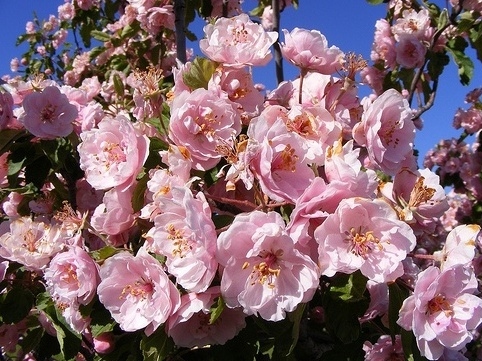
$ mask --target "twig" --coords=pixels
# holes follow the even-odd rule
[[[280,20],[280,13],[279,0],[272,0],[273,20],[273,31],[276,31],[278,34],[278,40],[273,44],[276,73],[277,83],[280,84],[284,79],[283,69],[282,56],[279,40]]]
[[[185,0],[175,0],[174,8],[175,12],[175,25],[177,57],[183,64],[187,62],[186,49],[185,24]]]

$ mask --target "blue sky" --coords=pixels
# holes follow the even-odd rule
[[[377,6],[368,5],[365,0],[299,0],[301,6],[296,10],[289,8],[282,13],[281,22],[281,27],[290,30],[296,27],[319,30],[325,35],[330,45],[335,45],[345,52],[354,52],[362,55],[368,60],[372,43],[375,21],[385,15],[385,9],[383,5]],[[482,66],[477,60],[475,75],[469,87],[462,86],[458,81],[457,70],[454,64],[448,67],[442,77],[434,107],[423,116],[424,122],[424,129],[418,133],[416,140],[416,147],[422,155],[440,140],[460,134],[451,127],[453,116],[458,107],[463,107],[465,94],[473,88],[482,86]],[[0,75],[10,73],[9,64],[11,58],[21,55],[22,49],[15,46],[16,37],[25,31],[25,25],[35,11],[40,19],[47,18],[49,14],[57,14],[57,8],[64,0],[22,0],[18,1],[0,0],[0,19],[2,26],[0,33],[0,44],[2,48],[0,55]],[[275,87],[275,78],[274,65],[270,64],[264,68],[256,69],[254,73],[256,82],[265,84],[268,89]],[[294,79],[297,75],[297,69],[284,61],[285,79]],[[243,9],[249,10],[255,6],[256,0],[244,0]],[[200,36],[201,25],[195,29]]]

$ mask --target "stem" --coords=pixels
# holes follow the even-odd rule
[[[304,69],[301,69],[300,74],[299,94],[298,100],[300,105],[301,103],[302,105],[302,93],[304,78],[307,73],[308,72]]]
[[[228,16],[228,4],[229,0],[223,0],[222,9],[222,16],[225,18],[229,17]]]
[[[277,83],[280,84],[284,79],[283,69],[282,56],[279,40],[280,18],[280,11],[279,0],[272,0],[273,18],[273,31],[276,31],[278,34],[278,41],[273,44],[276,73]]]
[[[185,0],[175,0],[174,8],[175,14],[175,25],[176,41],[177,57],[183,64],[187,62],[186,49],[185,24]]]
[[[242,207],[249,207],[253,209],[253,210],[257,208],[257,205],[247,200],[238,200],[224,197],[220,197],[212,195],[208,193],[204,193],[205,197],[210,199],[215,200],[214,201],[232,205],[238,208],[241,206]]]

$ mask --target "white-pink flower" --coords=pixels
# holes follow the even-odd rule
[[[78,150],[80,157],[80,166],[85,172],[86,179],[95,189],[102,190],[114,187],[119,187],[119,189],[125,189],[134,182],[144,163],[147,158],[149,149],[149,140],[147,136],[138,134],[130,121],[124,115],[118,115],[114,118],[105,117],[98,125],[97,128],[81,133],[82,142],[78,145]]]
[[[187,187],[174,187],[171,191],[172,198],[159,199],[158,207],[163,211],[154,217],[154,227],[149,230],[145,236],[146,240],[145,246],[148,251],[166,256],[166,265],[169,272],[176,277],[178,283],[184,288],[193,292],[203,292],[209,287],[216,273],[218,265],[215,258],[216,246],[216,236],[215,227],[211,217],[211,210],[202,192],[195,197]]]
[[[293,64],[305,71],[315,71],[324,74],[332,74],[341,69],[344,62],[344,53],[338,48],[334,46],[328,47],[328,43],[325,36],[317,30],[310,30],[295,28],[290,32],[283,28],[285,40],[281,45],[281,50],[284,57]]]
[[[460,225],[451,230],[447,236],[445,242],[443,249],[440,251],[434,252],[434,256],[437,261],[441,262],[440,266],[441,270],[460,264],[466,266],[470,265],[475,256],[476,244],[476,240],[481,228],[479,225],[473,224],[468,225]]]
[[[377,282],[387,282],[392,281],[404,274],[402,262],[408,254],[416,245],[416,239],[410,227],[405,223],[399,220],[395,211],[383,200],[356,197],[342,200],[334,214],[329,215],[315,231],[314,236],[319,245],[319,262],[322,273],[327,276],[333,276],[337,271],[349,274],[359,270],[368,278]]]
[[[86,305],[94,298],[99,281],[98,266],[84,249],[75,246],[69,248],[67,251],[56,254],[44,272],[44,278],[46,281],[47,289],[55,301],[62,305],[81,304]]]
[[[30,93],[24,98],[22,103],[24,111],[19,118],[20,121],[30,133],[40,138],[47,139],[53,139],[59,137],[64,137],[73,132],[73,122],[76,120],[78,113],[76,106],[70,103],[66,95],[60,92],[59,88],[55,86],[47,86],[43,91]]]
[[[260,211],[254,211],[250,213],[238,214],[227,231],[220,234],[218,238],[217,257],[220,263],[224,268],[221,281],[221,291],[226,304],[230,307],[243,307],[245,313],[258,315],[266,320],[277,321],[284,319],[287,312],[294,311],[300,303],[310,301],[318,285],[319,271],[317,265],[307,256],[294,249],[294,242],[285,231],[285,225],[281,216],[275,212],[264,213]]]
[[[210,323],[211,312],[211,308],[216,301],[217,297],[221,297],[219,286],[215,286],[202,293],[190,293],[184,294],[181,298],[181,305],[177,312],[169,318],[167,330],[168,335],[172,338],[177,346],[190,348],[195,347],[201,347],[214,344],[223,344],[237,335],[246,325],[245,318],[246,316],[240,308],[233,309],[229,308],[224,308],[220,316],[212,323]]]
[[[392,205],[399,215],[399,218],[409,224],[414,230],[416,234],[427,233],[433,233],[439,219],[449,207],[444,189],[440,184],[439,176],[428,169],[419,169],[415,171],[404,167],[395,175],[392,182],[380,184],[379,189],[381,193],[386,199],[391,201]]]
[[[361,122],[356,125],[353,129],[353,137],[358,144],[366,147],[368,151],[368,157],[372,167],[379,169],[390,175],[394,175],[402,166],[403,162],[412,156],[415,133],[415,127],[411,118],[412,112],[406,99],[397,91],[393,89],[389,89],[381,95],[372,103],[368,104],[364,110]]]
[[[259,66],[265,65],[270,61],[272,56],[270,50],[271,45],[277,40],[278,36],[277,32],[266,32],[261,25],[252,22],[247,14],[244,13],[230,18],[218,18],[214,24],[208,24],[203,28],[207,38],[200,40],[199,44],[201,51],[210,59],[228,66],[241,67],[246,65]]]
[[[419,274],[412,296],[405,299],[402,305],[397,323],[406,330],[413,330],[421,355],[431,360],[437,360],[442,356],[445,348],[456,351],[461,349],[474,338],[473,332],[482,322],[482,300],[474,294],[477,290],[477,281],[471,269],[459,264],[441,271],[438,267],[430,266]]]
[[[171,106],[171,115],[169,127],[169,136],[177,146],[186,147],[191,157],[193,167],[200,170],[207,170],[213,167],[218,163],[222,156],[218,151],[218,146],[231,145],[241,129],[241,119],[235,104],[219,95],[217,91],[200,88],[190,93],[186,91],[176,97]]]
[[[101,281],[97,289],[100,301],[111,314],[114,319],[124,331],[130,332],[145,328],[145,334],[149,336],[177,310],[180,304],[180,297],[179,292],[164,271],[162,265],[153,257],[141,248],[135,256],[126,251],[118,253],[107,259],[101,267],[100,272]]]
[[[383,335],[378,338],[377,343],[373,344],[368,341],[364,342],[363,347],[363,351],[365,351],[365,361],[401,361],[405,360],[401,339],[400,335],[396,335],[393,343],[391,335]]]
[[[0,235],[0,257],[17,262],[32,270],[42,270],[47,266],[53,256],[65,248],[65,244],[59,237],[60,228],[45,222],[32,220],[30,217],[19,217],[9,223],[6,222],[2,224],[4,233]]]

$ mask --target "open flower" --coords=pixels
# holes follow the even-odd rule
[[[24,112],[19,118],[20,121],[30,133],[40,138],[47,139],[54,139],[58,137],[64,137],[73,132],[73,122],[76,120],[78,113],[76,106],[70,103],[66,95],[61,93],[59,89],[55,86],[48,86],[41,92],[33,92],[25,97],[22,104]]]
[[[238,334],[240,330],[244,328],[246,324],[245,319],[246,316],[241,309],[224,308],[220,316],[212,323],[210,322],[211,312],[211,308],[220,294],[219,286],[215,286],[202,293],[190,293],[184,294],[181,298],[181,305],[177,312],[169,318],[167,331],[170,337],[172,337],[177,346],[190,348],[195,347],[201,347],[214,344],[224,344]]]
[[[148,155],[149,149],[149,139],[144,135],[138,135],[129,119],[123,115],[118,115],[114,118],[105,118],[98,124],[97,128],[81,133],[82,142],[78,145],[78,150],[80,157],[80,166],[85,172],[86,179],[95,189],[102,190],[114,187],[119,187],[119,190],[125,189],[134,182]]]
[[[224,269],[221,281],[221,291],[226,304],[230,307],[242,307],[247,315],[258,314],[266,320],[277,321],[285,318],[285,313],[295,310],[298,305],[311,299],[318,284],[319,272],[315,263],[307,256],[294,249],[294,242],[286,233],[284,223],[280,215],[275,212],[264,213],[260,211],[237,215],[229,229],[218,236],[217,258]]]
[[[368,152],[368,157],[371,167],[381,170],[390,175],[394,175],[401,167],[404,161],[408,160],[413,151],[413,143],[415,135],[415,127],[411,118],[411,111],[408,103],[399,92],[394,89],[389,89],[377,98],[373,103],[367,104],[361,120],[353,129],[353,137],[358,144],[367,148]]]
[[[180,295],[174,284],[171,282],[158,261],[141,248],[135,256],[128,252],[120,252],[107,259],[100,269],[100,275],[101,281],[97,289],[99,299],[122,329],[126,331],[135,331],[146,327],[145,333],[149,336],[176,311],[180,304]]]
[[[390,282],[404,274],[402,263],[408,253],[415,247],[416,239],[410,227],[405,223],[399,220],[396,213],[386,202],[376,199],[374,200],[356,197],[342,200],[334,214],[329,215],[325,220],[314,232],[314,236],[319,245],[319,262],[322,273],[327,276],[333,276],[337,271],[349,274],[359,270],[368,278],[377,282]]]
[[[437,360],[442,356],[445,348],[456,351],[461,349],[473,339],[473,332],[482,322],[482,300],[473,294],[477,289],[477,281],[471,269],[458,264],[443,271],[436,267],[431,266],[424,270],[419,275],[412,295],[405,299],[402,305],[397,323],[406,330],[413,330],[421,355],[431,360]]]
[[[295,28],[290,32],[283,28],[285,40],[281,47],[282,54],[290,62],[304,71],[315,71],[324,74],[332,74],[341,69],[344,61],[344,53],[335,46],[328,47],[328,43],[325,36],[316,30],[310,30]]]
[[[228,66],[241,67],[246,65],[259,66],[265,65],[270,61],[272,56],[270,50],[271,45],[277,40],[278,36],[277,32],[266,32],[261,25],[252,22],[247,14],[242,14],[229,18],[220,18],[213,24],[208,24],[203,28],[207,38],[200,40],[199,44],[201,51],[210,59]]]

